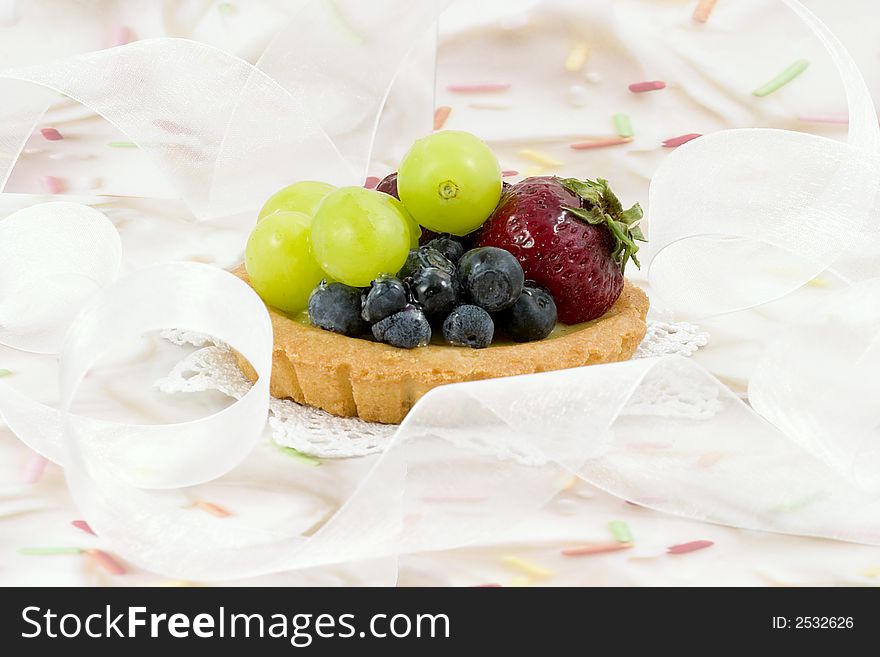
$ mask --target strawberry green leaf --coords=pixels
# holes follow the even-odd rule
[[[607,180],[599,179],[595,181],[565,178],[560,180],[563,187],[580,198],[582,207],[576,208],[567,206],[564,208],[580,219],[591,225],[605,225],[614,239],[614,245],[612,256],[623,272],[628,261],[632,260],[640,268],[640,263],[636,255],[639,249],[637,241],[647,241],[639,225],[643,217],[643,211],[638,203],[625,211],[617,196],[611,189]]]

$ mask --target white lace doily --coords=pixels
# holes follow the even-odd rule
[[[321,410],[284,399],[271,398],[268,421],[273,440],[279,445],[321,458],[337,458],[361,456],[382,451],[398,426],[374,423],[355,418],[338,417]],[[238,368],[235,357],[230,348],[203,335],[183,330],[162,331],[162,337],[176,344],[190,344],[201,348],[180,361],[167,376],[155,382],[154,386],[166,394],[215,390],[238,400],[249,390],[251,385]],[[633,357],[642,358],[669,355],[689,356],[707,343],[709,336],[690,323],[671,323],[650,321],[646,336]]]

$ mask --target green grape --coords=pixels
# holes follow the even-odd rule
[[[312,222],[312,243],[317,261],[328,275],[345,284],[358,287],[366,287],[379,275],[385,273],[396,274],[404,264],[412,241],[411,220],[398,202],[389,195],[360,187],[343,187],[328,195],[322,203]]]
[[[398,189],[401,201],[419,224],[435,232],[465,235],[479,228],[494,210],[500,200],[502,185],[500,166],[495,156],[486,144],[470,133],[455,131],[443,131],[418,140],[404,157],[398,172]]]
[[[245,253],[245,265],[252,286],[267,304],[287,313],[298,313],[307,307],[309,295],[325,275],[313,255],[310,236],[311,217],[301,212],[288,212],[280,211],[267,217],[256,225],[248,240]]]
[[[268,199],[259,213],[258,222],[275,212],[284,211],[302,212],[309,216],[313,217],[322,200],[331,192],[337,188],[327,183],[312,181],[301,181],[286,187],[277,192]]]

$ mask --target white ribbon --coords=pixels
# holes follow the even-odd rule
[[[0,407],[9,426],[27,443],[64,464],[71,492],[89,522],[122,556],[154,571],[192,579],[221,579],[461,545],[493,535],[555,495],[571,473],[622,497],[668,512],[738,526],[880,544],[880,477],[876,402],[880,309],[876,260],[880,245],[873,207],[880,183],[877,117],[861,76],[844,49],[821,22],[794,0],[784,0],[824,42],[840,71],[851,107],[849,144],[783,131],[724,131],[693,142],[672,155],[654,178],[651,191],[652,286],[672,307],[706,315],[750,307],[782,296],[830,266],[857,283],[828,297],[826,306],[769,350],[749,385],[753,410],[707,372],[686,358],[653,359],[442,387],[425,396],[408,415],[385,453],[376,459],[295,469],[255,448],[266,416],[271,340],[266,313],[256,295],[230,275],[203,265],[167,264],[138,270],[97,293],[71,326],[61,355],[61,411],[39,406],[0,383]],[[162,160],[193,211],[203,216],[252,210],[279,182],[304,177],[350,182],[374,133],[375,116],[365,130],[345,121],[364,93],[374,113],[418,27],[426,28],[430,12],[402,2],[381,4],[394,21],[372,20],[350,3],[336,3],[342,14],[313,13],[316,35],[351,40],[340,48],[360,61],[353,79],[334,62],[316,59],[279,82],[262,71],[281,76],[304,52],[282,44],[279,68],[254,69],[213,49],[182,41],[151,41],[7,76],[61,89],[97,110]],[[80,381],[111,342],[169,326],[207,333],[226,341],[247,357],[261,376],[251,394],[219,414],[188,424],[147,427],[90,421],[67,414]],[[135,84],[117,79],[122,71],[136,71],[147,84],[169,89],[162,106],[143,111]],[[39,101],[17,96],[7,125],[20,130],[33,126]],[[191,507],[197,498],[240,501],[234,517],[218,519]],[[179,86],[181,79],[220,104],[207,110],[186,103],[194,91]],[[182,56],[202,62],[215,76],[179,71]],[[313,97],[314,88],[339,75],[338,96]],[[23,133],[7,131],[0,144],[23,144]],[[185,139],[165,144],[172,123]],[[251,114],[240,102],[245,92],[255,103]],[[374,50],[380,46],[397,54],[383,58]],[[368,76],[371,61],[383,70]]]

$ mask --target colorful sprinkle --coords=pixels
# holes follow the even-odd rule
[[[518,175],[520,173],[516,170],[502,170],[501,174],[503,178],[504,177],[513,177]]]
[[[667,548],[667,554],[683,554],[710,547],[715,544],[713,541],[705,540],[698,540],[674,545]]]
[[[627,144],[633,141],[632,137],[612,137],[610,138],[594,139],[582,141],[570,144],[570,148],[577,150],[588,150],[621,145]]]
[[[45,176],[41,178],[41,183],[46,191],[51,194],[59,194],[63,192],[65,188],[63,181],[59,178],[54,176]]]
[[[498,588],[502,587],[502,585],[498,583],[486,583],[482,584],[479,584],[474,586],[474,588]]]
[[[873,567],[869,568],[862,573],[862,576],[870,578],[880,578],[880,567]]]
[[[549,577],[553,576],[553,572],[537,564],[517,556],[504,556],[501,561],[506,565],[533,577]]]
[[[232,513],[223,507],[216,504],[200,500],[193,503],[193,507],[219,518],[231,517]]]
[[[647,81],[630,84],[628,87],[631,92],[636,93],[641,93],[665,89],[667,84],[663,81],[655,80],[653,81]]]
[[[764,85],[753,91],[753,95],[760,97],[764,97],[774,92],[789,83],[806,70],[809,65],[808,59],[800,59],[794,63],[773,79]]]
[[[23,482],[27,484],[35,484],[41,480],[44,474],[48,461],[45,457],[33,451],[28,457],[24,465]]]
[[[276,447],[283,453],[304,463],[311,466],[321,466],[321,461],[317,458],[289,447],[276,444]]]
[[[4,369],[0,368],[0,378],[4,377],[9,376],[12,374],[12,370]]]
[[[609,528],[617,543],[630,544],[633,542],[633,537],[629,527],[625,522],[616,520],[609,522]]]
[[[109,554],[99,549],[90,549],[85,551],[94,561],[99,566],[112,575],[122,575],[126,574],[127,570],[118,560]]]
[[[614,124],[618,134],[621,138],[633,137],[633,130],[630,118],[627,114],[622,113],[618,113],[613,116]]]
[[[595,555],[620,551],[632,547],[632,543],[626,543],[614,542],[616,543],[596,544],[561,550],[562,555],[571,557]]]
[[[378,184],[381,180],[381,178],[374,176],[368,176],[364,182],[363,186],[367,189],[375,189]]]
[[[71,525],[79,529],[84,532],[94,536],[96,535],[88,523],[84,520],[75,520],[71,522]]]
[[[573,489],[578,483],[580,478],[575,475],[572,475],[565,484],[562,489],[564,491],[569,491]]]
[[[845,125],[849,123],[849,117],[845,114],[804,114],[797,117],[799,121],[811,123],[824,123]]]
[[[531,149],[522,149],[517,152],[522,157],[528,159],[542,166],[549,167],[559,167],[563,163],[547,155]]]
[[[128,44],[134,40],[132,30],[126,26],[119,26],[115,28],[111,37],[111,47],[116,47]]]
[[[129,141],[114,141],[107,143],[108,147],[115,148],[137,148],[137,144],[133,142]]]
[[[699,0],[699,1],[693,13],[693,20],[702,23],[706,23],[717,1],[718,0]]]
[[[703,135],[699,133],[690,133],[683,135],[667,139],[662,142],[662,146],[665,148],[675,148],[695,139]]]
[[[569,52],[566,57],[564,65],[565,69],[570,72],[578,72],[583,68],[588,58],[590,50],[586,44],[576,44]]]
[[[28,556],[44,556],[67,555],[83,554],[84,550],[77,547],[25,547],[17,550],[17,554]]]
[[[447,89],[452,92],[459,93],[474,93],[497,92],[506,91],[511,87],[511,83],[499,83],[486,82],[482,83],[458,84],[447,85]]]
[[[60,131],[53,127],[47,127],[39,129],[43,138],[49,141],[59,141],[64,139],[64,137]]]
[[[434,130],[442,130],[452,111],[451,106],[440,106],[435,109],[434,118]]]

